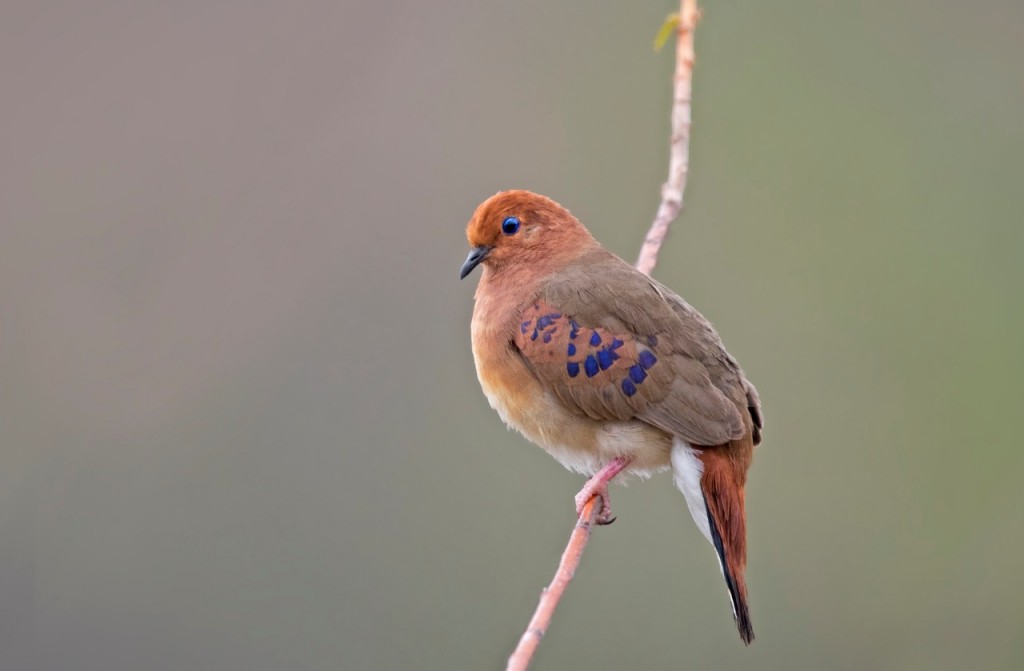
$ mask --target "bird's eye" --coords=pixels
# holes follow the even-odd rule
[[[519,231],[520,225],[520,220],[514,216],[506,217],[502,224],[502,232],[506,235],[512,235]]]

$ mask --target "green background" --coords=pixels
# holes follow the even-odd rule
[[[609,248],[632,260],[656,207],[666,168],[672,56],[650,45],[672,2],[318,2],[15,2],[0,8],[0,669],[501,669],[555,566],[573,522],[572,497],[583,481],[502,425],[479,391],[468,344],[474,279],[456,280],[466,249],[464,225],[477,203],[501,188],[531,188],[570,207]],[[1021,446],[1024,236],[1020,211],[1024,133],[1024,3],[1003,2],[706,2],[698,34],[691,169],[685,211],[666,244],[655,274],[710,317],[761,392],[768,424],[749,482],[749,579],[756,643],[747,649],[738,640],[714,556],[666,475],[614,492],[618,523],[597,531],[537,658],[536,669],[1018,669],[1024,667],[1024,451]]]

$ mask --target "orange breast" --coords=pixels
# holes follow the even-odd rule
[[[491,331],[474,319],[473,348],[478,377],[485,396],[504,422],[544,449],[568,469],[588,475],[593,474],[614,457],[628,455],[633,459],[630,472],[648,474],[668,466],[670,441],[667,434],[638,421],[614,422],[594,420],[565,406],[557,397],[545,389],[518,354],[510,348],[508,339]]]

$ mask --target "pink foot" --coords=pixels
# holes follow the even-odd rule
[[[587,481],[575,498],[577,514],[582,515],[583,509],[587,502],[595,496],[601,496],[602,508],[596,519],[596,523],[603,525],[612,523],[616,520],[611,514],[610,498],[608,491],[608,483],[618,474],[627,467],[631,460],[629,457],[616,457]]]

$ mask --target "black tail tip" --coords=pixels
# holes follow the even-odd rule
[[[754,635],[745,594],[746,590],[742,583],[743,577],[741,572],[735,577],[729,567],[725,546],[711,509],[707,504],[707,496],[705,495],[705,502],[708,512],[708,520],[711,539],[720,561],[720,566],[725,579],[735,620],[739,634],[745,645],[749,645],[754,639]],[[735,581],[738,576],[740,582]]]
[[[750,645],[755,638],[746,602],[740,602],[737,612],[735,620],[740,637],[745,645]]]

